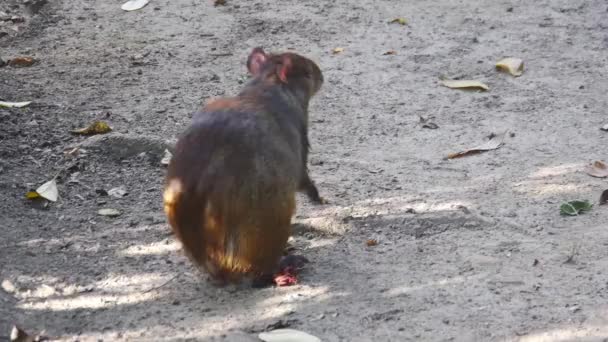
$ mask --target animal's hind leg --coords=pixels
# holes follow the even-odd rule
[[[321,197],[318,190],[316,186],[310,177],[308,173],[305,173],[302,180],[301,179],[299,190],[305,192],[311,201],[317,204],[327,204],[328,201]]]

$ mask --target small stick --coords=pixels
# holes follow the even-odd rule
[[[146,293],[159,289],[163,287],[175,279],[180,275],[178,274],[176,275],[175,275],[163,283],[157,286],[151,288],[142,292],[142,293]]]

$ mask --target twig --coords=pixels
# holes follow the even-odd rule
[[[163,287],[175,279],[180,275],[178,274],[176,275],[175,275],[163,283],[157,286],[151,288],[142,292],[142,293],[146,293],[159,289]]]

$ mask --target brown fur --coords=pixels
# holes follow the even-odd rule
[[[275,272],[290,233],[291,219],[295,211],[295,191],[305,191],[313,201],[319,203],[323,201],[308,174],[306,165],[308,149],[307,128],[309,100],[319,89],[323,81],[319,68],[311,61],[299,55],[291,53],[272,55],[265,54],[261,49],[254,49],[246,63],[254,77],[237,97],[211,100],[201,111],[195,114],[193,123],[180,138],[168,170],[164,195],[164,208],[170,224],[177,238],[190,258],[219,282],[236,282],[246,276],[263,277]]]

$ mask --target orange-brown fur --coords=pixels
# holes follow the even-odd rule
[[[295,54],[267,55],[260,49],[254,49],[248,60],[247,65],[254,78],[237,97],[212,100],[195,115],[193,125],[179,138],[167,175],[164,197],[164,208],[170,224],[177,238],[190,258],[220,282],[235,282],[249,275],[256,277],[272,274],[276,269],[290,234],[291,219],[295,211],[295,191],[305,191],[314,202],[323,202],[306,169],[308,142],[307,135],[308,101],[319,89],[323,81],[320,71],[312,61]]]

